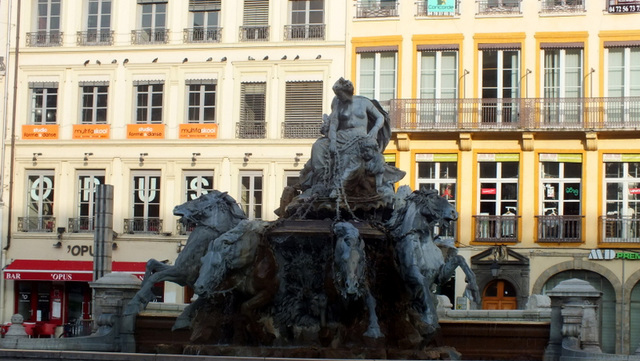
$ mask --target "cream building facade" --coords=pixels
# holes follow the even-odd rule
[[[640,191],[640,51],[639,4],[634,2],[485,0],[472,2],[427,0],[418,2],[388,1],[377,2],[359,1],[349,8],[347,65],[357,93],[376,97],[389,107],[396,139],[387,150],[395,159],[396,166],[409,172],[403,181],[413,187],[435,188],[457,206],[459,217],[455,229],[442,235],[452,237],[475,271],[483,297],[482,309],[524,309],[529,295],[545,293],[562,280],[575,277],[588,280],[603,293],[601,344],[605,352],[633,353],[640,344],[640,330],[637,325],[640,288],[638,203]],[[464,276],[460,271],[452,290],[444,290],[459,308],[467,307],[466,300],[455,297],[462,294]]]

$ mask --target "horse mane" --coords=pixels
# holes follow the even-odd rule
[[[414,222],[416,216],[420,215],[420,213],[413,210],[429,206],[429,197],[439,193],[434,189],[421,189],[412,192],[404,198],[404,204],[394,211],[388,222],[388,225],[392,234],[396,237],[401,237],[409,231],[404,231],[405,229],[406,222]],[[413,215],[413,219],[406,219],[409,214]]]

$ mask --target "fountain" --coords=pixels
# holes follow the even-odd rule
[[[233,199],[225,193],[214,191],[174,208],[174,213],[196,226],[172,267],[150,259],[142,287],[125,309],[125,315],[134,315],[144,309],[153,296],[149,288],[156,282],[169,281],[192,287],[199,296],[177,319],[173,329],[191,327],[191,344],[184,348],[183,353],[268,357],[415,359],[457,358],[455,349],[434,345],[438,324],[433,286],[447,282],[458,266],[465,272],[467,283],[466,295],[473,303],[480,300],[474,274],[452,244],[434,234],[434,228],[442,229],[458,217],[455,209],[433,190],[411,191],[406,185],[395,191],[394,184],[404,177],[404,172],[385,163],[382,154],[390,139],[389,117],[377,101],[354,95],[352,82],[341,78],[333,87],[335,94],[329,115],[325,115],[321,138],[313,144],[310,159],[301,171],[299,185],[284,188],[277,221],[248,220]]]

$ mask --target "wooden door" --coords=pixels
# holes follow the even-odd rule
[[[482,300],[482,309],[495,310],[513,310],[517,309],[517,302],[515,290],[512,284],[504,280],[494,280],[485,287]]]

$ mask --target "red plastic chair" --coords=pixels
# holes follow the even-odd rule
[[[50,323],[42,323],[40,327],[38,334],[38,337],[42,337],[45,336],[50,338],[55,336],[56,324]]]
[[[23,324],[25,331],[29,337],[34,337],[36,333],[36,324],[34,323],[25,323],[27,322],[23,323]]]

